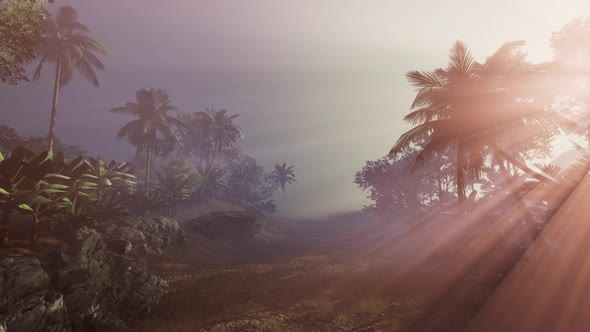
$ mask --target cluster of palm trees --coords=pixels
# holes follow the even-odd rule
[[[129,115],[135,118],[118,130],[117,138],[126,140],[136,148],[136,160],[142,158],[140,169],[134,171],[131,163],[106,162],[100,158],[88,158],[80,147],[62,143],[55,135],[59,93],[61,88],[72,80],[75,71],[96,87],[100,86],[96,72],[105,69],[98,56],[106,54],[106,48],[89,35],[89,28],[79,22],[76,10],[70,6],[62,6],[54,15],[43,11],[43,30],[34,49],[38,61],[33,76],[34,80],[39,79],[44,67],[49,64],[55,72],[48,139],[35,137],[22,138],[13,128],[0,124],[0,149],[6,153],[6,159],[0,152],[0,245],[8,243],[12,212],[18,212],[33,219],[31,242],[36,243],[38,236],[38,225],[41,221],[58,222],[72,228],[127,214],[133,211],[139,213],[164,208],[170,213],[174,212],[182,201],[204,198],[219,193],[228,194],[226,169],[240,161],[243,154],[235,147],[237,140],[243,137],[241,129],[234,121],[239,115],[230,115],[224,110],[211,110],[191,113],[183,112],[173,104],[166,91],[159,89],[140,89],[136,94],[136,100],[110,110],[114,113]],[[277,188],[285,189],[286,185],[295,182],[293,166],[275,164],[275,169],[264,176],[265,194],[259,197],[265,199],[264,204],[275,206],[268,199]],[[139,171],[145,167],[143,180],[139,180],[132,173]],[[175,153],[175,158],[162,159]],[[193,168],[192,161],[198,165]]]
[[[241,130],[233,121],[239,115],[228,115],[225,110],[210,110],[189,114],[181,112],[171,101],[167,93],[161,89],[140,89],[136,95],[136,100],[111,110],[111,112],[130,115],[136,118],[121,128],[116,137],[127,139],[129,143],[136,147],[136,158],[145,153],[145,176],[142,184],[146,192],[151,192],[153,172],[153,162],[158,157],[171,152],[177,147],[181,147],[185,157],[196,157],[199,161],[199,169],[203,179],[198,191],[199,197],[204,197],[212,183],[216,183],[222,175],[220,165],[237,140],[243,137]],[[104,66],[98,56],[106,54],[106,48],[89,35],[90,29],[79,21],[77,12],[72,6],[61,6],[54,15],[46,12],[43,24],[43,33],[36,51],[38,62],[33,75],[34,80],[39,79],[43,69],[48,64],[52,65],[54,72],[54,79],[52,103],[47,140],[47,151],[55,150],[56,138],[55,131],[60,89],[73,79],[75,71],[96,87],[100,86],[96,71],[104,70]]]
[[[203,184],[200,189],[200,195],[202,196],[207,192],[212,174],[218,173],[216,167],[226,151],[233,148],[238,139],[244,138],[241,128],[233,122],[239,115],[228,115],[226,110],[221,110],[217,111],[212,109],[204,112],[198,112],[193,114],[186,119],[191,124],[184,133],[183,137],[188,140],[185,145],[188,147],[183,150],[189,154],[193,153],[203,161],[200,166],[200,171],[204,176]]]
[[[513,143],[515,133],[529,139],[545,131],[557,133],[561,129],[571,129],[571,123],[556,113],[545,110],[544,105],[539,103],[537,97],[546,91],[535,91],[533,81],[543,74],[532,65],[525,62],[516,52],[521,43],[507,43],[482,64],[475,62],[464,43],[456,42],[452,48],[448,68],[426,72],[414,71],[407,74],[408,80],[419,90],[412,105],[412,112],[405,116],[405,120],[416,126],[402,135],[391,150],[390,155],[396,155],[420,136],[426,135],[430,139],[415,159],[415,165],[418,165],[434,154],[450,146],[456,149],[456,177],[458,202],[465,203],[467,180],[478,181],[482,175],[486,157],[491,156],[502,169],[505,161],[534,176],[540,175],[504,151]]]
[[[171,198],[175,202],[166,205],[178,207],[178,202],[209,197],[229,197],[244,201],[271,213],[276,210],[271,198],[275,190],[280,188],[285,192],[286,185],[295,182],[293,166],[289,166],[285,163],[275,165],[274,170],[268,174],[250,158],[236,148],[237,139],[243,138],[242,130],[235,122],[237,114],[231,115],[225,110],[210,109],[205,111],[191,113],[185,112],[174,106],[166,92],[161,89],[142,89],[137,92],[135,102],[127,102],[124,106],[111,109],[111,112],[130,115],[136,117],[121,128],[116,136],[121,139],[125,139],[136,148],[136,160],[145,152],[144,177],[143,184],[146,200],[156,203]],[[159,167],[155,181],[152,178],[154,160],[175,155],[177,159],[169,159]],[[248,160],[253,166],[239,165]],[[194,161],[197,167],[192,167],[188,160]]]
[[[399,138],[389,153],[392,163],[369,164],[363,171],[358,173],[356,181],[363,189],[373,190],[378,187],[369,177],[376,171],[383,173],[394,164],[411,156],[412,162],[408,167],[414,170],[426,164],[434,164],[434,173],[442,176],[440,160],[440,155],[446,155],[452,159],[454,190],[460,207],[465,208],[477,195],[475,184],[494,182],[495,186],[502,185],[511,193],[516,208],[531,229],[537,229],[538,224],[531,214],[523,196],[531,187],[524,182],[536,182],[538,187],[548,184],[557,185],[560,178],[551,175],[555,167],[531,166],[530,151],[552,149],[546,146],[556,135],[580,135],[586,132],[585,121],[574,120],[566,113],[554,109],[555,101],[564,96],[571,98],[580,82],[570,78],[576,69],[562,57],[550,62],[535,64],[526,61],[526,55],[522,50],[523,42],[510,42],[503,45],[483,62],[476,62],[464,42],[457,41],[451,48],[447,67],[428,71],[411,71],[406,76],[411,85],[418,91],[404,120],[415,126]],[[577,21],[586,36],[590,36],[590,21]],[[571,38],[566,34],[555,34],[560,38]],[[374,198],[381,197],[379,193],[371,191]],[[578,99],[577,106],[584,105],[584,100]],[[573,46],[570,39],[565,45]],[[554,40],[554,45],[564,44]]]

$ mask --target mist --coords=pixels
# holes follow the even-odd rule
[[[588,264],[590,141],[589,126],[590,18],[575,18],[590,9],[587,1],[518,0],[474,1],[210,0],[0,0],[0,331],[401,331],[482,331],[549,332],[590,330],[590,268]],[[32,80],[37,65],[44,65],[39,79]]]
[[[409,70],[444,64],[447,47],[456,37],[470,43],[475,55],[488,53],[509,39],[526,39],[529,48],[550,58],[547,36],[575,15],[582,2],[565,4],[551,3],[537,9],[551,16],[541,24],[539,20],[527,20],[527,16],[540,14],[527,8],[534,2],[522,1],[509,10],[509,2],[480,3],[463,1],[445,5],[422,1],[408,6],[386,1],[371,2],[307,1],[294,3],[278,1],[173,1],[167,2],[130,0],[108,1],[59,1],[75,6],[95,37],[107,47],[109,55],[103,58],[107,70],[99,75],[101,87],[96,90],[78,78],[62,90],[56,135],[66,142],[80,145],[91,154],[119,160],[130,159],[134,147],[113,138],[123,121],[106,111],[132,99],[136,90],[145,87],[165,88],[177,106],[191,112],[212,108],[224,109],[241,115],[238,120],[247,137],[239,146],[267,166],[283,160],[296,165],[299,180],[288,193],[277,198],[281,214],[290,217],[316,217],[337,212],[359,209],[368,202],[352,182],[352,175],[364,161],[385,155],[394,139],[408,127],[400,121],[411,99],[412,89],[405,82],[403,74]],[[3,106],[0,119],[25,134],[42,133],[48,125],[40,110],[50,111],[51,90],[49,68],[41,80],[16,87],[1,86]],[[445,15],[451,8],[461,8],[455,16]]]

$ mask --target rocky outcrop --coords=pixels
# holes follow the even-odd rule
[[[116,254],[124,256],[128,255],[131,251],[133,247],[130,241],[123,239],[112,239],[114,240],[109,240],[106,242],[108,250],[109,250]]]
[[[261,225],[257,221],[257,215],[251,212],[240,210],[234,211],[214,212],[200,217],[192,221],[192,226],[193,230],[208,237],[215,238],[246,238],[254,236],[261,229]]]
[[[162,279],[146,272],[145,261],[135,262],[124,257],[120,256],[115,259],[114,265],[116,273],[110,289],[111,293],[105,299],[104,305],[119,318],[125,321],[131,321],[151,312],[152,309],[159,303],[167,288],[167,283]]]
[[[150,312],[160,301],[168,286],[164,280],[147,272],[146,263],[141,261],[137,262],[109,250],[100,233],[93,229],[83,228],[76,233],[76,240],[70,245],[60,245],[36,258],[6,259],[0,262],[0,327],[5,327],[7,331],[78,331],[102,329],[112,331],[125,329],[125,322],[136,319]]]
[[[76,234],[76,241],[70,246],[63,245],[55,248],[41,258],[45,269],[50,276],[53,288],[63,294],[66,305],[73,318],[73,324],[77,325],[85,317],[74,317],[80,313],[84,313],[94,307],[99,306],[102,298],[111,281],[111,261],[105,251],[105,245],[99,233],[92,229],[82,228]]]
[[[182,230],[177,221],[167,217],[157,218],[127,217],[117,221],[103,225],[99,229],[109,241],[122,240],[127,240],[131,245],[129,251],[138,254],[147,253],[160,254],[169,246],[183,242],[185,238]]]
[[[69,323],[63,295],[50,289],[50,280],[37,258],[18,259],[6,258],[0,262],[0,331],[69,331]]]

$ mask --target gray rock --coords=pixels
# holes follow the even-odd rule
[[[132,244],[132,250],[138,253],[144,253],[149,252],[148,245],[146,237],[143,232],[137,229],[129,227],[121,227],[115,230],[117,231],[112,236],[120,236],[120,238],[127,240]]]
[[[100,330],[117,331],[126,329],[125,322],[136,319],[150,312],[160,301],[168,287],[164,280],[147,272],[147,265],[143,259],[132,260],[123,255],[118,255],[108,250],[101,234],[93,229],[83,227],[77,231],[75,241],[70,245],[59,245],[36,258],[5,259],[0,261],[0,331],[77,331]],[[128,240],[120,239],[116,242],[109,241],[109,247],[118,246],[125,253],[131,245]],[[169,229],[174,232],[174,225],[169,225],[165,222],[157,222],[153,228],[154,232]],[[171,243],[175,237],[160,237],[161,245]],[[131,230],[142,233],[136,229],[125,226]]]
[[[134,320],[150,312],[161,300],[168,288],[167,282],[159,277],[150,274],[139,264],[128,260],[124,257],[118,258],[119,273],[113,283],[111,296],[107,299],[106,303],[110,310],[119,317],[126,321]]]
[[[100,306],[93,306],[86,311],[77,313],[74,315],[72,327],[74,331],[126,331],[127,329],[125,322],[116,316],[107,309]]]
[[[135,227],[145,235],[147,248],[149,252],[160,253],[166,248],[172,245],[182,243],[185,238],[182,230],[177,221],[169,218],[161,217],[163,218],[155,218],[145,219]]]
[[[156,254],[160,254],[168,247],[183,242],[184,238],[183,232],[177,221],[169,218],[153,218],[131,217],[126,217],[102,226],[99,230],[103,233],[106,238],[112,240],[121,239],[129,241],[132,246],[131,252],[138,254],[149,253]]]
[[[36,258],[15,259],[6,259],[0,262],[0,273],[2,280],[0,291],[0,326],[7,331],[69,331],[69,325],[65,303],[62,295],[49,289],[49,278],[41,266],[40,262]]]
[[[107,244],[107,248],[111,251],[117,254],[125,256],[126,255],[131,251],[132,247],[132,245],[130,241],[123,239],[116,239],[112,240],[108,240],[106,244]]]
[[[54,271],[49,271],[51,275],[53,287],[63,294],[68,310],[72,312],[86,312],[93,306],[98,305],[100,299],[102,295],[109,287],[111,275],[111,260],[107,256],[105,252],[105,245],[100,234],[95,230],[83,227],[76,234],[76,240],[70,248],[61,248],[60,256],[64,257],[65,265]]]
[[[254,213],[246,211],[225,211],[223,212],[214,212],[200,217],[192,221],[193,230],[206,236],[213,238],[228,238],[251,237],[261,230],[261,226],[257,221],[257,217]]]

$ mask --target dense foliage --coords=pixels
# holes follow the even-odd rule
[[[0,209],[2,213],[1,234],[1,243],[5,245],[9,241],[11,216],[14,211],[32,218],[33,224],[31,239],[33,243],[38,239],[38,223],[44,221],[50,222],[52,228],[55,222],[61,223],[71,229],[76,229],[84,225],[94,224],[126,214],[134,196],[136,184],[134,175],[130,174],[127,163],[106,162],[91,158],[87,160],[81,156],[67,161],[61,153],[54,155],[50,152],[35,153],[22,147],[17,147],[5,159],[0,153]]]
[[[588,135],[587,109],[588,102],[585,76],[565,75],[573,72],[586,73],[590,62],[590,27],[588,19],[577,19],[552,36],[551,42],[556,54],[556,60],[535,65],[527,61],[522,42],[506,43],[483,62],[475,61],[465,44],[457,42],[451,47],[448,66],[430,71],[412,71],[405,76],[418,91],[404,120],[415,126],[399,138],[387,157],[368,163],[355,177],[355,183],[363,190],[367,191],[375,209],[380,213],[398,213],[402,210],[431,209],[450,204],[452,197],[458,204],[454,210],[465,212],[492,198],[511,201],[509,211],[520,216],[533,236],[538,235],[539,228],[557,208],[571,188],[588,172],[586,149],[577,146],[582,160],[563,171],[556,165],[538,163],[552,158],[553,140],[557,137],[567,135],[574,141]]]
[[[0,81],[12,85],[16,85],[20,81],[28,81],[23,65],[37,56],[37,48],[41,41],[41,37],[44,31],[43,26],[43,22],[46,16],[46,13],[42,5],[22,0],[5,0],[0,2]]]
[[[361,189],[369,193],[368,198],[374,202],[373,208],[379,213],[384,213],[402,210],[410,210],[449,202],[450,197],[454,196],[455,188],[452,170],[453,163],[440,160],[441,164],[430,163],[415,171],[410,170],[413,160],[418,152],[413,150],[413,153],[396,158],[398,159],[384,158],[373,161],[368,161],[361,171],[356,173],[354,181]],[[436,159],[446,157],[442,155]]]

